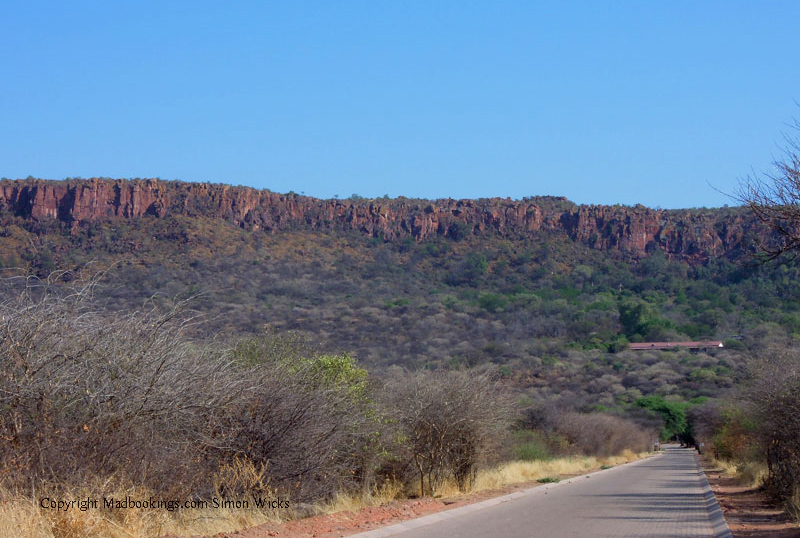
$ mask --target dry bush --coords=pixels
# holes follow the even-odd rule
[[[772,237],[761,241],[761,247],[768,259],[775,259],[785,255],[795,257],[800,247],[800,140],[795,136],[784,135],[785,143],[783,150],[783,157],[775,160],[773,164],[774,172],[763,174],[763,177],[752,176],[742,183],[736,196],[737,200],[750,208],[753,214],[772,231]],[[800,127],[800,121],[795,121],[792,127],[796,134]]]
[[[509,411],[508,399],[500,389],[490,371],[466,371],[449,371],[421,372],[396,377],[387,388],[387,405],[392,411],[405,442],[406,458],[414,468],[420,495],[435,494],[446,479],[451,478],[462,492],[473,484],[478,466],[486,462],[495,452],[507,428]]]
[[[602,413],[581,413],[563,408],[551,403],[545,402],[526,410],[522,419],[518,425],[522,430],[532,430],[540,432],[545,435],[550,451],[555,454],[582,454],[590,456],[606,457],[620,454],[624,451],[643,452],[650,448],[653,439],[659,437],[652,424],[643,425],[633,420]]]
[[[361,482],[372,478],[371,457],[375,448],[370,442],[371,429],[375,422],[368,414],[369,403],[350,381],[340,385],[330,379],[328,366],[318,367],[326,357],[298,362],[270,362],[247,370],[247,375],[258,381],[248,396],[227,407],[216,420],[214,430],[217,436],[210,451],[222,458],[238,455],[257,465],[265,465],[270,486],[290,494],[295,499],[306,501],[327,498],[341,489],[351,489],[361,486]],[[245,493],[231,484],[223,484],[223,492],[235,496]]]
[[[589,414],[573,412],[563,414],[557,428],[558,432],[565,436],[573,449],[582,454],[600,456],[610,456],[622,453],[626,449],[636,452],[643,452],[647,450],[656,436],[653,432],[648,431],[631,421],[618,417],[601,413],[593,413]]]
[[[748,392],[764,450],[768,467],[768,473],[765,485],[777,498],[791,503],[800,485],[800,352],[796,347],[769,350],[750,365],[750,381]]]
[[[188,321],[180,316],[179,307],[162,314],[153,307],[126,315],[95,312],[88,307],[93,283],[60,291],[39,281],[29,281],[19,294],[0,303],[0,443],[4,452],[2,481],[8,486],[22,486],[24,480],[80,484],[98,476],[127,480],[162,490],[191,486],[197,454],[207,415],[231,402],[244,388],[242,381],[230,376],[223,356],[193,344],[180,336]]]
[[[687,419],[692,429],[693,434],[698,445],[702,444],[707,446],[709,450],[714,450],[714,458],[722,457],[716,452],[717,448],[713,443],[714,437],[719,432],[720,428],[725,421],[724,411],[719,401],[711,400],[699,405],[691,407],[687,410]]]
[[[293,338],[277,342],[269,337],[228,349],[193,342],[184,335],[191,319],[182,303],[165,312],[153,307],[124,315],[92,310],[92,282],[57,288],[47,282],[28,280],[0,304],[0,453],[0,483],[11,490],[28,491],[44,483],[48,488],[95,483],[100,490],[133,485],[178,498],[222,494],[236,496],[280,490],[297,501],[322,498],[372,479],[378,443],[367,396],[366,374],[347,356],[301,359]],[[233,473],[248,468],[250,473]]]

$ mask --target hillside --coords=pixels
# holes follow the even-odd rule
[[[324,349],[348,352],[369,367],[443,368],[492,362],[510,381],[536,398],[552,394],[576,406],[616,407],[646,394],[675,395],[685,399],[716,394],[732,385],[747,349],[799,333],[797,265],[757,267],[750,256],[752,239],[762,234],[753,219],[741,208],[666,211],[639,207],[578,206],[560,198],[461,200],[360,199],[328,200],[221,185],[95,179],[62,181],[0,181],[0,265],[44,275],[58,269],[102,268],[117,264],[98,291],[98,300],[113,311],[135,308],[155,294],[157,303],[196,295],[191,305],[207,317],[198,331],[225,339],[266,331],[298,330]],[[729,348],[712,356],[682,352],[641,353],[626,350],[627,341],[697,339],[724,339]]]

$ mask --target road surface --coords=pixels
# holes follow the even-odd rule
[[[697,538],[725,537],[730,535],[715,499],[700,469],[693,450],[669,446],[662,455],[557,484],[546,485],[498,498],[355,535],[362,538],[393,536],[400,538],[452,538],[578,537]]]

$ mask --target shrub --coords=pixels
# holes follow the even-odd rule
[[[153,307],[126,315],[113,315],[90,310],[91,285],[60,295],[44,283],[32,282],[17,296],[0,303],[0,439],[6,482],[20,487],[22,478],[79,484],[90,476],[117,477],[165,490],[186,485],[196,485],[195,476],[208,474],[210,469],[189,469],[190,462],[199,460],[204,440],[208,440],[208,418],[236,400],[252,385],[246,379],[231,377],[223,354],[210,348],[198,347],[181,335],[188,322],[177,307],[163,314]]]
[[[520,426],[537,432],[541,439],[545,439],[551,454],[573,454],[577,453],[596,456],[608,456],[620,454],[626,449],[641,453],[649,449],[654,432],[638,424],[632,420],[600,412],[590,413],[582,413],[562,408],[552,404],[541,404],[527,409]]]
[[[628,449],[638,452],[646,451],[650,445],[653,434],[629,420],[602,413],[584,413],[568,412],[561,416],[556,430],[567,439],[570,446],[573,450],[586,455],[605,456],[617,455]]]
[[[420,495],[434,494],[446,478],[452,478],[462,492],[470,488],[479,465],[487,461],[499,445],[508,420],[508,402],[496,383],[493,375],[485,371],[437,371],[428,373],[408,374],[393,381],[387,388],[388,406],[393,410],[407,449],[407,459],[416,471]]]

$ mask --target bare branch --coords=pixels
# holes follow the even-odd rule
[[[735,198],[742,204],[748,206],[758,220],[765,224],[773,233],[771,238],[761,243],[761,248],[764,253],[763,261],[773,260],[786,255],[794,258],[800,250],[800,144],[796,138],[784,135],[784,157],[773,162],[773,171],[760,177],[751,174],[740,186]],[[792,126],[795,131],[800,130],[800,122],[796,121]]]

